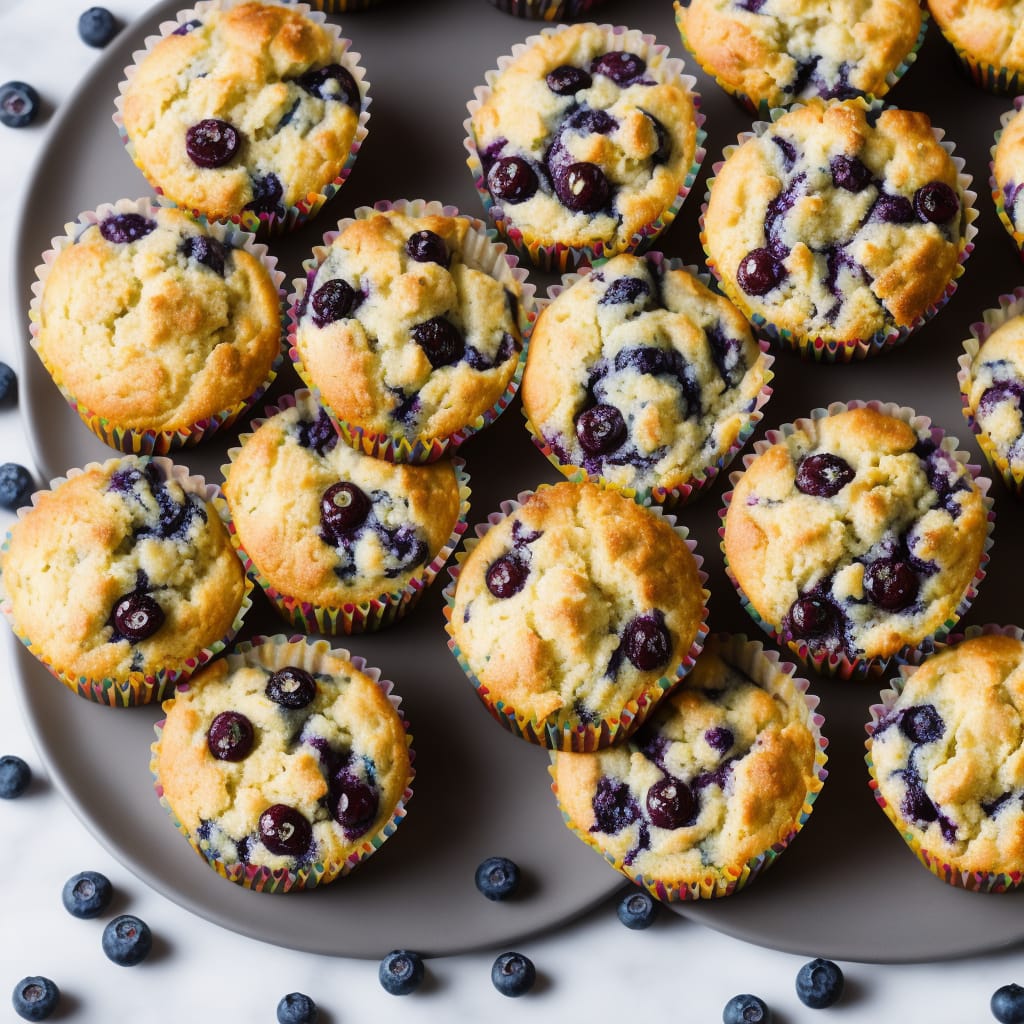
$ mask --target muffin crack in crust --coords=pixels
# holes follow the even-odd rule
[[[953,160],[936,139],[926,114],[890,108],[869,113],[860,102],[814,102],[789,112],[728,155],[712,185],[704,226],[705,245],[728,294],[745,312],[801,339],[866,340],[893,327],[909,327],[939,301],[956,270],[966,226],[964,199]]]
[[[987,531],[984,501],[967,468],[930,438],[920,437],[908,423],[870,408],[856,408],[817,420],[812,435],[799,429],[756,456],[737,483],[726,514],[724,545],[732,574],[757,613],[786,639],[806,642],[812,650],[851,656],[887,656],[934,633],[954,613],[979,566]]]

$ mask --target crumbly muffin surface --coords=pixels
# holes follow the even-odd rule
[[[901,827],[914,834],[924,848],[963,871],[1020,872],[1024,867],[1024,708],[1024,643],[1008,636],[990,635],[969,639],[926,659],[910,676],[899,698],[879,719],[869,747],[879,791],[901,821]]]
[[[167,479],[160,465],[138,457],[127,456],[93,466],[40,496],[36,505],[13,525],[8,551],[3,555],[3,588],[11,604],[14,627],[58,670],[95,680],[128,678],[184,669],[186,661],[229,633],[244,597],[244,573],[220,517],[199,495],[185,490],[174,478]],[[139,614],[160,625],[148,635],[134,640],[129,630]]]
[[[698,635],[704,599],[695,560],[685,542],[666,521],[622,495],[590,483],[565,482],[535,491],[521,507],[489,530],[463,564],[455,592],[450,629],[464,659],[489,693],[489,700],[502,702],[538,721],[591,723],[615,715],[643,693],[658,698],[657,680],[673,675]]]
[[[1024,116],[1019,110],[1003,128],[995,149],[993,163],[993,173],[996,185],[1002,195],[1005,212],[1014,228],[1018,231],[1024,230]]]
[[[218,221],[247,211],[280,214],[336,180],[347,160],[363,101],[343,46],[317,22],[284,4],[248,2],[225,9],[212,8],[163,38],[143,57],[124,92],[123,121],[139,164],[169,197]]]
[[[987,514],[980,490],[965,466],[901,419],[870,408],[856,408],[817,420],[813,435],[800,429],[757,455],[737,482],[726,515],[724,544],[731,571],[756,613],[786,640],[805,641],[812,652],[885,658],[907,645],[916,645],[951,619],[979,567],[987,534]]]
[[[968,398],[968,409],[974,417],[978,428],[987,439],[997,457],[1005,461],[1013,472],[1024,472],[1024,316],[1016,316],[1003,324],[986,339],[971,364]]]
[[[138,213],[113,213],[81,231],[74,242],[61,250],[46,275],[39,303],[39,330],[35,346],[57,383],[91,412],[125,427],[156,430],[179,430],[244,402],[266,382],[281,351],[281,300],[269,270],[253,253],[221,242],[186,214],[172,208],[155,208],[150,218]]]
[[[300,665],[270,666],[261,663],[257,649],[245,663],[231,665],[223,658],[206,667],[164,705],[167,717],[154,751],[154,771],[170,809],[208,860],[293,871],[317,863],[334,865],[334,872],[388,822],[412,777],[406,734],[400,716],[379,686],[345,659],[330,654],[314,671]],[[296,669],[306,675],[306,684],[295,682]]]
[[[637,489],[680,486],[725,455],[749,420],[757,395],[768,380],[766,363],[741,313],[683,269],[661,269],[648,259],[622,254],[576,281],[541,312],[533,329],[522,389],[524,410],[563,464],[577,465],[618,485]]]
[[[675,6],[680,32],[702,67],[731,91],[742,93],[756,104],[778,107],[815,96],[825,99],[862,95],[883,96],[890,89],[887,79],[912,51],[921,27],[922,13],[918,0],[828,0],[823,4],[804,0],[691,0],[685,5],[677,0]]]
[[[667,72],[662,59],[646,43],[636,51],[609,51],[609,35],[595,24],[583,23],[544,35],[511,62],[493,82],[491,95],[472,116],[472,129],[490,193],[509,221],[528,238],[571,246],[602,246],[606,255],[624,250],[641,229],[655,221],[673,202],[691,168],[696,151],[697,131],[693,98],[683,82]]]
[[[556,752],[553,773],[560,805],[570,827],[635,879],[653,880],[679,887],[701,882],[707,872],[738,873],[747,862],[788,839],[797,826],[804,802],[815,787],[815,742],[803,697],[789,678],[780,673],[763,686],[722,656],[713,637],[682,684],[628,742],[593,753]]]
[[[335,608],[399,591],[424,570],[451,536],[460,508],[459,488],[451,462],[441,461],[425,466],[395,464],[363,455],[341,442],[326,413],[309,399],[274,415],[247,437],[228,468],[224,491],[240,543],[264,578],[282,593],[319,606]],[[335,515],[322,509],[325,502],[339,510]]]
[[[967,221],[955,163],[935,137],[926,114],[890,108],[869,119],[858,102],[813,102],[783,115],[761,135],[749,138],[727,157],[713,183],[704,226],[705,246],[728,295],[743,309],[803,342],[819,338],[841,342],[869,339],[877,333],[911,325],[940,300],[956,269]]]
[[[933,18],[947,37],[970,56],[995,68],[1006,68],[1018,74],[1024,70],[1024,2],[1020,0],[927,0]]]
[[[333,414],[370,432],[393,435],[443,437],[471,424],[501,398],[515,372],[522,343],[519,327],[521,292],[518,283],[498,281],[481,260],[483,242],[467,218],[441,215],[416,216],[393,210],[352,221],[336,236],[306,289],[299,311],[295,342],[305,370]]]

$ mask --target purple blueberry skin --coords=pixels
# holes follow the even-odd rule
[[[640,56],[626,51],[611,51],[594,59],[590,69],[593,74],[599,74],[607,76],[621,86],[628,85],[642,77],[646,69],[646,63]]]
[[[535,194],[539,186],[536,173],[527,161],[519,157],[511,156],[498,159],[494,162],[486,176],[487,187],[495,200],[513,204],[524,202]]]
[[[672,650],[671,638],[665,625],[663,615],[657,612],[651,615],[639,615],[631,620],[624,631],[623,642],[626,657],[639,671],[652,671],[665,665],[669,660]]]
[[[546,83],[551,91],[560,96],[572,95],[581,90],[589,88],[592,83],[592,76],[584,69],[571,65],[562,65],[547,74]]]
[[[115,604],[112,615],[112,623],[118,634],[132,643],[136,643],[149,637],[156,633],[165,621],[164,612],[155,599],[144,593],[134,591],[118,599]]]
[[[831,497],[839,493],[855,476],[855,471],[845,460],[834,454],[825,452],[809,455],[802,459],[797,469],[795,485],[798,490],[807,495],[818,497]]]
[[[451,258],[445,241],[433,231],[427,230],[421,230],[410,236],[406,243],[405,249],[410,258],[417,262],[425,263],[431,262],[447,268]]]
[[[100,232],[104,239],[115,244],[124,244],[134,242],[144,237],[157,228],[157,223],[139,214],[127,213],[111,215],[100,222],[99,227]]]
[[[934,181],[923,186],[916,191],[913,202],[914,210],[922,221],[940,224],[952,220],[960,210],[959,200],[954,190],[948,185],[942,182]]]
[[[457,327],[441,315],[413,326],[412,334],[415,341],[423,350],[432,368],[438,369],[455,363],[462,359],[465,353],[465,339]]]
[[[287,666],[271,674],[265,689],[266,696],[275,703],[287,709],[298,709],[308,706],[316,696],[318,686],[313,676],[303,669],[293,666]]]
[[[653,784],[648,791],[646,799],[647,816],[653,826],[664,829],[676,829],[692,822],[696,816],[697,804],[689,787],[682,781],[668,776]]]
[[[360,779],[350,771],[347,765],[331,779],[330,792],[330,800],[332,816],[342,827],[348,839],[354,839],[366,833],[376,819],[379,808],[379,795],[376,789]]]
[[[583,450],[592,455],[606,454],[619,449],[627,437],[627,430],[624,418],[619,410],[613,406],[605,404],[598,404],[582,412],[576,420],[576,435]]]
[[[834,185],[852,193],[857,193],[863,190],[872,181],[872,172],[859,158],[842,155],[838,155],[831,160],[830,167]]]
[[[762,296],[774,289],[784,278],[786,274],[785,269],[768,248],[756,248],[748,253],[739,264],[736,274],[738,284],[749,295]]]
[[[270,852],[281,856],[300,857],[308,850],[312,839],[312,828],[308,820],[296,809],[284,804],[274,804],[267,808],[259,817],[258,826],[259,838]]]
[[[320,508],[321,527],[330,535],[340,539],[350,534],[365,522],[371,509],[371,501],[364,491],[356,485],[347,481],[342,481],[328,487],[321,497]]]
[[[208,118],[190,126],[185,132],[185,149],[189,158],[196,166],[207,169],[217,168],[226,165],[237,154],[242,142],[242,133],[228,122],[214,118]]]
[[[359,109],[361,100],[359,91],[354,79],[347,69],[338,64],[331,64],[322,68],[308,71],[295,79],[296,83],[312,96],[324,100],[333,100],[342,102],[355,109]],[[328,82],[334,82],[338,85],[336,92],[325,87]]]
[[[554,184],[556,195],[563,205],[574,212],[594,213],[606,207],[611,196],[611,185],[601,168],[592,163],[578,162],[569,165],[566,169],[555,176]]]
[[[349,317],[361,302],[363,296],[344,280],[338,279],[330,279],[322,284],[312,295],[310,302],[312,309],[312,318],[317,327],[324,327],[331,323]]]
[[[516,554],[511,552],[494,561],[487,570],[485,577],[486,586],[492,595],[500,599],[508,599],[523,589],[529,576],[529,568],[525,561]]]
[[[887,611],[896,612],[910,607],[917,599],[919,588],[918,576],[907,562],[897,558],[882,558],[870,563],[864,570],[864,588],[870,600],[877,606]]]
[[[255,738],[255,732],[252,724],[246,716],[238,712],[224,711],[214,717],[207,731],[207,745],[210,752],[217,760],[235,762],[243,760],[251,752]]]

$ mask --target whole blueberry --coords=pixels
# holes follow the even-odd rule
[[[535,172],[527,161],[519,157],[511,156],[497,159],[487,174],[487,187],[495,199],[514,204],[524,202],[537,192],[538,180]]]
[[[146,959],[152,949],[152,934],[149,927],[144,921],[133,915],[120,915],[107,924],[102,934],[101,941],[103,951],[110,960],[121,966],[134,966]]]
[[[756,296],[763,296],[776,287],[785,275],[785,270],[768,248],[757,248],[750,251],[741,261],[736,272],[737,280],[741,288],[748,294]]]
[[[13,402],[16,396],[17,384],[17,378],[13,369],[7,364],[0,360],[0,403],[6,403]]]
[[[313,837],[311,824],[301,812],[289,805],[277,803],[270,806],[260,814],[257,828],[260,840],[271,853],[289,857],[299,857],[308,850]]]
[[[649,893],[643,890],[628,892],[617,905],[617,915],[620,922],[631,930],[642,930],[648,928],[653,922],[658,910],[659,905]]]
[[[990,1001],[990,1007],[993,1017],[1002,1024],[1024,1024],[1024,988],[1014,982],[998,988],[993,994]]]
[[[242,138],[240,131],[228,122],[214,118],[207,118],[188,127],[185,134],[185,150],[191,161],[198,167],[209,169],[221,167],[229,162],[236,154],[241,144]]]
[[[529,576],[529,567],[526,562],[515,553],[509,553],[495,560],[486,571],[485,580],[488,590],[496,597],[500,599],[510,598],[523,589]]]
[[[611,51],[594,59],[590,69],[593,74],[599,74],[607,76],[618,84],[623,86],[632,83],[642,76],[646,70],[646,62],[639,56],[627,51]]]
[[[25,127],[35,119],[40,110],[40,96],[32,86],[20,81],[9,81],[0,86],[0,123],[13,128]]]
[[[623,637],[624,650],[627,658],[639,671],[651,671],[661,667],[668,662],[672,652],[672,640],[662,618],[657,615],[637,615],[627,624]]]
[[[71,876],[64,885],[62,892],[62,902],[66,910],[73,916],[84,919],[90,919],[99,916],[107,907],[112,899],[113,891],[109,879],[103,874],[93,871],[84,871]]]
[[[908,563],[898,558],[880,558],[869,564],[864,571],[864,588],[867,595],[876,606],[888,611],[899,611],[911,606],[918,597],[919,583],[916,573]]]
[[[831,159],[830,168],[834,185],[852,193],[857,193],[863,190],[870,183],[872,176],[870,169],[858,158],[844,155],[839,155]]]
[[[407,240],[405,248],[407,254],[416,262],[433,262],[447,268],[450,262],[450,254],[444,239],[432,231],[425,229],[413,233]]]
[[[432,368],[437,369],[458,362],[465,355],[465,340],[461,331],[442,315],[414,325],[411,330],[413,338],[423,350]]]
[[[298,709],[308,706],[316,696],[317,686],[315,679],[310,673],[296,666],[287,666],[275,672],[269,677],[265,690],[265,695],[276,704],[289,709]]]
[[[101,48],[106,46],[118,32],[120,26],[111,12],[104,7],[90,7],[81,14],[78,21],[78,33],[83,42],[92,47]]]
[[[15,755],[5,755],[0,758],[0,799],[15,799],[24,793],[31,781],[31,771],[27,763],[21,758]]]
[[[278,1024],[315,1024],[319,1016],[316,1004],[309,996],[298,992],[293,992],[282,997],[277,1006],[276,1015]]]
[[[24,505],[27,501],[35,485],[33,478],[25,467],[15,463],[5,463],[0,466],[0,506],[12,510]]]
[[[826,1008],[837,1002],[842,996],[844,985],[843,971],[834,962],[821,958],[816,958],[801,966],[796,978],[796,991],[801,1002],[812,1008]]]
[[[611,195],[611,184],[601,168],[591,162],[577,162],[571,164],[554,178],[554,186],[557,197],[567,208],[575,212],[594,213],[607,205]]]
[[[213,757],[219,760],[235,762],[243,760],[250,752],[254,743],[255,733],[251,722],[246,716],[238,712],[227,710],[215,715],[207,731],[207,746]]]
[[[323,529],[333,537],[339,540],[349,535],[365,522],[373,506],[368,495],[355,484],[348,481],[340,481],[327,488],[321,497],[320,506],[320,518]]]
[[[499,992],[510,997],[518,997],[529,991],[535,983],[536,971],[533,962],[523,954],[511,951],[499,955],[494,962],[491,972],[492,983]]]
[[[318,69],[310,69],[295,80],[310,95],[323,100],[335,100],[358,110],[361,103],[361,99],[358,87],[351,73],[341,65],[334,63]]]
[[[855,476],[855,471],[844,459],[831,453],[826,452],[809,455],[803,458],[798,465],[794,483],[798,490],[807,495],[819,497],[832,497],[841,491]]]
[[[914,222],[916,218],[913,205],[910,200],[903,196],[886,194],[879,195],[872,209],[871,217],[887,223],[904,224]]]
[[[576,420],[576,434],[581,446],[588,454],[596,455],[609,453],[621,447],[627,436],[627,426],[621,412],[614,406],[607,404],[598,404],[583,411]]]
[[[772,1017],[771,1011],[759,997],[749,994],[740,994],[731,998],[723,1009],[723,1024],[770,1024]]]
[[[112,614],[112,622],[119,635],[134,643],[143,640],[156,633],[165,621],[165,614],[156,600],[149,595],[138,591],[134,591],[119,598],[114,607]]]
[[[497,856],[487,858],[478,865],[475,874],[475,885],[488,900],[499,901],[514,895],[519,886],[521,877],[518,865],[506,857]]]
[[[937,223],[943,223],[952,219],[958,212],[960,207],[959,200],[954,190],[948,185],[942,182],[934,181],[923,186],[915,192],[913,203],[915,212],[922,221]]]
[[[332,816],[342,827],[347,837],[353,839],[366,833],[375,821],[379,810],[379,793],[375,785],[361,779],[346,766],[333,776],[329,789],[328,800]]]
[[[312,317],[316,326],[321,327],[350,316],[353,311],[362,301],[362,294],[342,279],[330,279],[317,288],[311,297]]]
[[[651,824],[656,827],[670,830],[682,827],[695,819],[698,809],[691,788],[684,782],[670,776],[657,781],[649,788],[646,799],[647,814]]]
[[[114,244],[128,244],[136,241],[146,236],[157,227],[156,221],[137,213],[123,213],[110,215],[100,222],[99,229],[102,236],[105,240]]]
[[[50,1016],[58,1004],[60,993],[56,984],[48,978],[40,976],[29,976],[21,979],[15,986],[12,995],[12,1005],[19,1016],[30,1021],[41,1021]]]
[[[423,982],[425,971],[423,961],[420,955],[412,951],[404,950],[392,950],[381,960],[378,971],[378,977],[383,989],[393,995],[406,995],[414,991]]]
[[[223,243],[212,237],[200,234],[188,236],[183,242],[181,248],[185,257],[207,267],[220,276],[224,276],[225,264],[227,256],[227,250]]]
[[[546,75],[546,83],[551,91],[558,95],[572,95],[580,90],[589,88],[592,83],[591,75],[584,69],[574,65],[565,64],[557,67]]]

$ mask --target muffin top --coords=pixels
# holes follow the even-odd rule
[[[570,285],[541,312],[532,331],[521,393],[525,412],[562,463],[579,466],[618,485],[637,489],[678,487],[723,457],[749,423],[757,396],[769,379],[767,364],[742,314],[727,300],[715,294],[686,270],[665,267],[654,261],[622,253]]]
[[[51,490],[38,494],[36,504],[14,524],[2,563],[2,582],[16,633],[30,639],[34,650],[59,671],[95,680],[121,680],[183,670],[188,659],[228,635],[241,607],[245,591],[243,569],[231,545],[226,526],[201,495],[185,488],[168,470],[170,463],[127,456],[92,465]]]
[[[1024,71],[1024,2],[1020,0],[927,0],[930,12],[945,36],[960,49],[979,61],[997,68],[1005,68],[1017,73]]]
[[[816,777],[816,739],[808,723],[808,707],[791,677],[776,671],[759,683],[738,665],[727,646],[710,637],[692,671],[628,742],[592,753],[555,752],[553,773],[558,800],[570,827],[633,879],[679,888],[702,881],[709,870],[737,874],[749,861],[790,837],[797,827],[805,800],[821,786]]]
[[[244,655],[217,660],[199,672],[163,706],[167,717],[154,748],[153,770],[174,815],[209,860],[293,871],[319,863],[337,867],[376,836],[391,818],[413,775],[404,723],[381,686],[340,655],[326,653],[314,661],[298,655],[294,664],[278,658],[267,664],[258,646]]]
[[[996,456],[1018,472],[1024,472],[1024,339],[1024,315],[1017,315],[1008,320],[988,336],[972,361],[967,386],[967,410],[973,417],[978,428],[985,436]]]
[[[294,343],[309,379],[333,415],[370,432],[408,437],[445,437],[473,423],[502,397],[515,372],[522,342],[519,325],[521,290],[516,279],[499,280],[491,271],[500,259],[485,233],[476,230],[469,218],[443,215],[416,216],[393,210],[350,221],[332,241],[299,303]]]
[[[168,197],[213,219],[225,219],[247,211],[279,215],[337,179],[348,158],[363,101],[344,42],[298,10],[279,3],[247,2],[225,9],[213,5],[160,40],[141,59],[123,91],[124,126],[140,166]]]
[[[858,95],[883,96],[889,89],[888,76],[898,68],[914,47],[923,21],[919,0],[841,0],[823,3],[800,0],[692,0],[685,6],[677,0],[675,6],[678,25],[685,41],[702,67],[727,89],[747,96],[755,106],[779,107],[811,97],[848,99]]]
[[[881,714],[869,745],[879,792],[901,821],[901,828],[912,832],[924,848],[963,871],[1018,872],[1024,869],[1024,742],[1024,642],[1005,635],[985,635],[966,640],[926,659],[909,677],[897,700]]]
[[[802,340],[856,341],[896,327],[909,327],[941,298],[956,269],[965,231],[964,201],[953,160],[935,137],[926,114],[890,108],[869,115],[860,101],[814,102],[790,111],[729,154],[714,180],[705,217],[705,246],[728,295],[743,309]]]
[[[342,443],[327,414],[308,397],[264,421],[233,455],[223,487],[239,542],[267,582],[283,594],[320,606],[333,607],[360,603],[403,589],[414,577],[421,576],[451,535],[460,511],[459,487],[452,464],[447,459],[425,466],[395,464],[366,456]]]
[[[737,481],[725,518],[724,548],[733,576],[758,615],[787,641],[806,642],[811,652],[847,656],[889,657],[905,646],[919,643],[951,619],[980,565],[987,535],[987,513],[981,492],[967,469],[954,455],[898,417],[865,406],[827,416],[773,444],[755,457]]]
[[[81,230],[71,244],[60,250],[45,277],[39,298],[36,349],[58,384],[89,411],[127,428],[174,431],[186,427],[243,403],[267,381],[281,349],[281,300],[269,269],[254,253],[221,240],[178,209],[155,207],[146,215],[136,212],[113,212]]]
[[[673,203],[693,163],[698,142],[694,100],[684,81],[666,66],[664,57],[641,37],[626,39],[627,50],[611,49],[622,38],[590,22],[541,34],[504,68],[490,84],[491,93],[472,115],[472,131],[486,178],[486,187],[509,221],[527,237],[568,246],[602,247],[606,255],[624,250],[639,231],[656,220]]]
[[[651,701],[662,695],[657,681],[674,675],[698,636],[705,599],[695,559],[685,541],[666,520],[618,493],[591,483],[564,482],[535,491],[519,508],[490,528],[462,564],[455,591],[449,630],[467,664],[489,693],[489,700],[512,706],[517,714],[541,721],[590,724],[613,716],[645,694]]]
[[[1024,231],[1024,117],[1019,109],[1003,127],[995,148],[992,168],[997,190],[1001,193],[1005,212],[1013,228],[1019,232]]]

